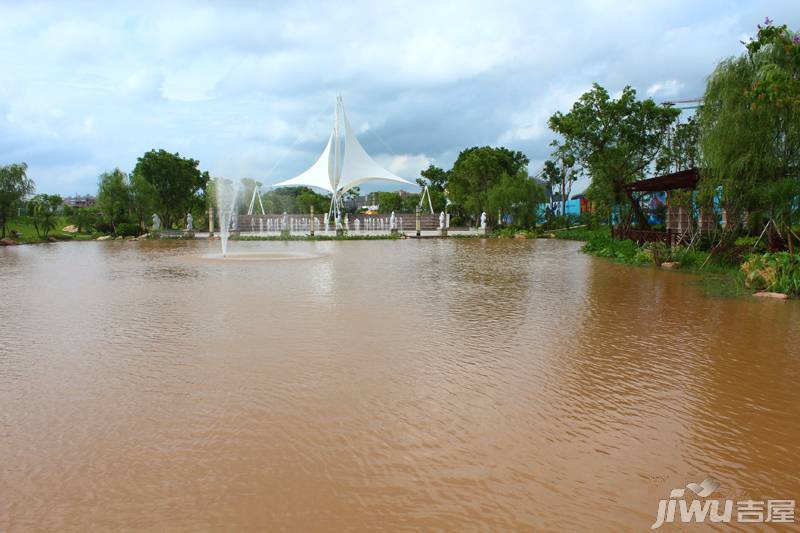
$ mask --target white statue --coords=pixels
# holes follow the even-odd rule
[[[193,218],[191,214],[192,213],[187,213],[186,220],[186,230],[190,231],[193,230]]]
[[[485,212],[482,212],[480,218],[480,225],[481,229],[485,229],[486,228],[487,220],[487,216]]]
[[[345,214],[344,217],[344,226],[345,230],[349,231],[349,218],[347,214]]]
[[[390,217],[390,229],[393,230],[397,229],[395,213],[396,212],[392,211]]]
[[[354,223],[356,233],[360,231],[360,219],[357,218]]]
[[[152,219],[152,225],[154,230],[160,230],[161,228],[161,222],[160,218],[157,214],[153,214]]]
[[[445,214],[443,211],[440,213],[439,220],[439,229],[441,230],[445,228]]]
[[[326,211],[324,221],[324,226],[325,232],[328,232],[329,226],[330,213]]]
[[[287,212],[285,211],[283,214],[283,218],[282,223],[283,227],[283,231],[288,231],[289,229],[289,221]]]

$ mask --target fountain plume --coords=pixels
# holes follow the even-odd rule
[[[221,178],[215,179],[214,187],[218,216],[220,232],[220,239],[223,258],[227,253],[228,240],[230,233],[231,222],[236,213],[236,204],[239,191],[239,183]]]

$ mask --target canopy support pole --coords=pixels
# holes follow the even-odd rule
[[[254,213],[255,201],[257,197],[259,202],[262,213],[262,216],[266,214],[264,209],[263,202],[260,195],[258,193],[259,187],[257,183],[254,188],[253,194],[251,198],[251,201],[249,205],[247,215],[253,215]]]
[[[428,186],[424,186],[424,187],[422,195],[420,199],[420,205],[419,203],[420,208],[423,206],[426,195],[427,196],[430,212],[431,214],[435,214],[432,206],[432,202],[431,197]]]

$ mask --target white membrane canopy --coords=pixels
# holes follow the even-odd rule
[[[275,184],[274,187],[297,186],[305,186],[316,187],[338,195],[364,182],[376,180],[411,185],[415,184],[390,172],[381,166],[368,155],[355,136],[344,111],[340,97],[337,101],[337,108],[334,129],[323,152],[316,162],[307,170],[294,178]],[[335,168],[338,125],[340,112],[344,122],[344,153],[339,166],[341,170],[339,180]]]
[[[345,131],[345,152],[339,188],[340,192],[344,192],[365,182],[375,180],[413,185],[415,184],[392,173],[381,166],[368,155],[355,136],[349,123],[346,113],[343,112]]]
[[[316,162],[307,170],[294,178],[275,184],[274,187],[307,186],[316,187],[327,191],[333,193],[334,189],[332,151],[331,150],[334,138],[334,134],[332,133],[323,152]]]

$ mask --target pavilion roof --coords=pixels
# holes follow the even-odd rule
[[[698,169],[693,168],[634,182],[624,187],[630,192],[647,192],[666,191],[680,189],[695,189],[699,179],[699,174]]]

